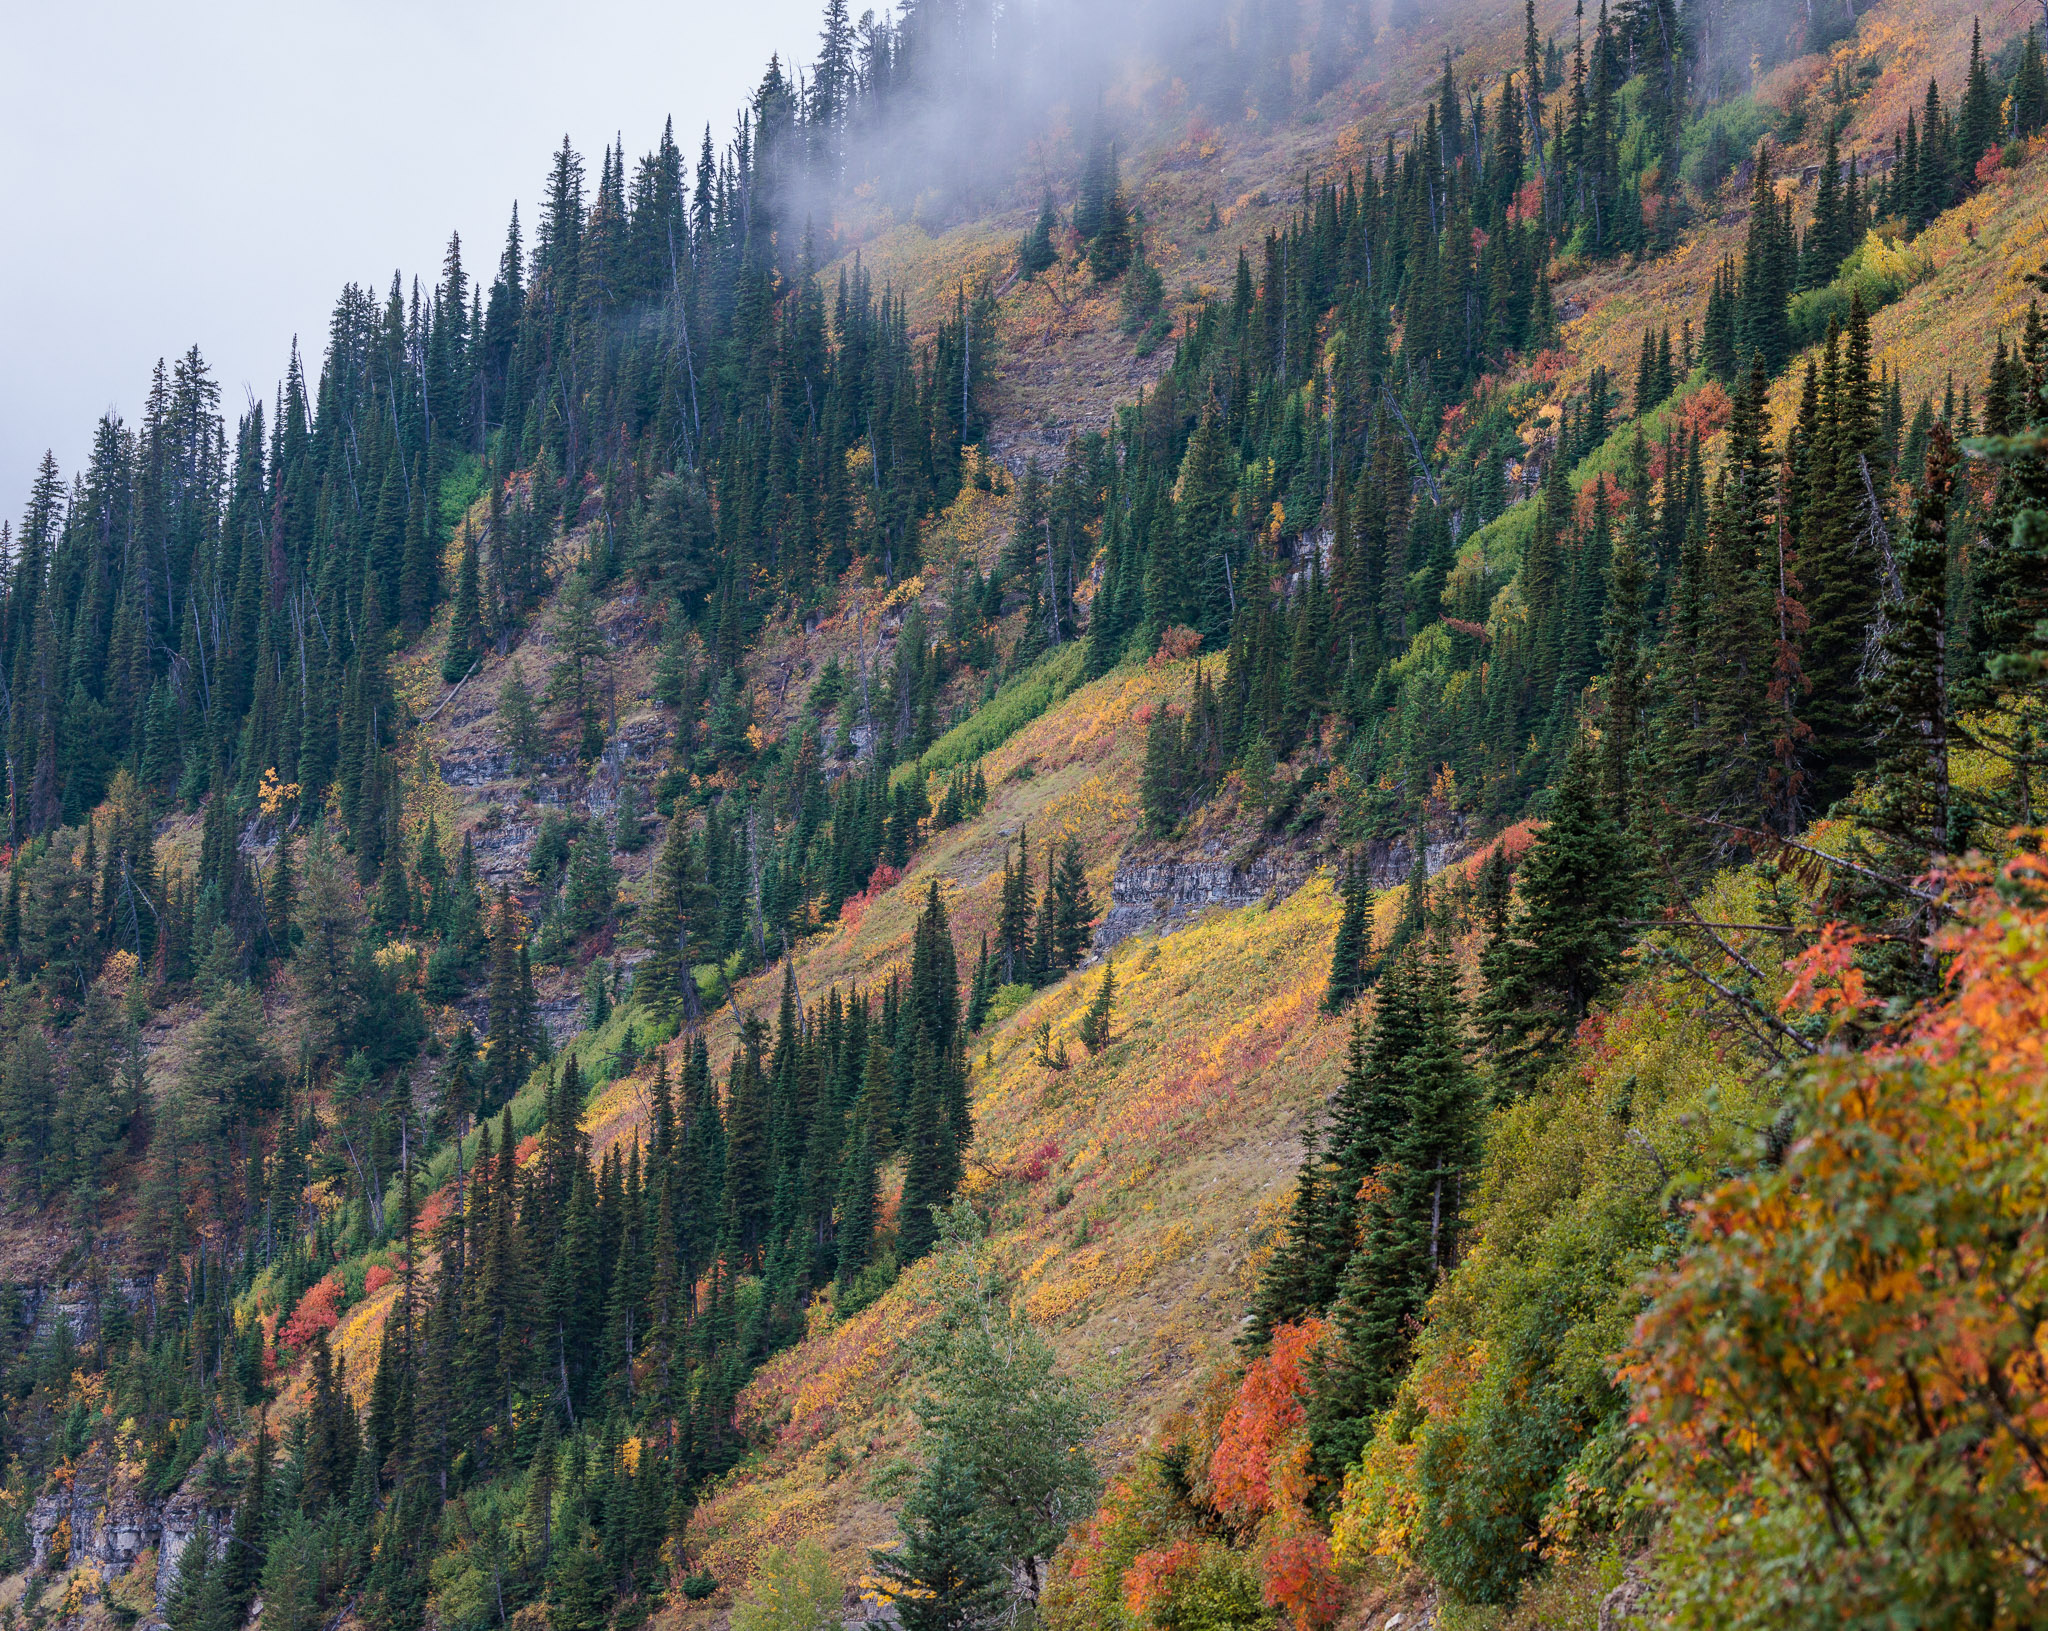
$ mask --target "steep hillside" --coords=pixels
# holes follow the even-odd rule
[[[69,491],[50,468],[0,592],[10,780],[0,1121],[7,1166],[0,1550],[31,1625],[398,1631],[721,1625],[791,1580],[869,1624],[944,1508],[1006,1614],[1061,1631],[1701,1623],[1763,1555],[1808,1594],[1742,1596],[1754,1624],[1896,1565],[1839,1539],[1875,1510],[1771,1460],[1811,1402],[1773,1398],[1764,1435],[1710,1414],[1687,1343],[1755,1357],[1688,1288],[1741,1270],[1691,1217],[1799,1211],[1776,1184],[1857,1121],[1861,1073],[1977,1071],[1970,990],[2005,991],[2039,928],[2025,846],[2042,765],[2041,269],[2048,252],[2048,79],[2024,21],[1888,0],[1830,22],[1763,5],[1212,5],[1083,20],[1050,0],[996,48],[914,12],[874,30],[830,10],[816,70],[769,69],[728,152],[607,154],[594,190],[565,143],[530,260],[515,231],[494,287],[449,266],[430,298],[344,294],[325,358],[228,436],[196,352]],[[945,1374],[967,1265],[1024,1373],[1095,1421],[1037,1550],[1000,1545],[945,1490],[961,1445],[918,1421]],[[2035,1576],[1946,1507],[1947,1545],[1991,1624],[2024,1623]],[[1934,889],[1952,850],[2020,848],[1999,894],[1981,864]],[[2041,1482],[2000,1448],[2017,1511],[2038,1517]],[[1997,1187],[1971,1145],[1942,1183]],[[2017,1083],[2038,1060],[2009,1035],[1991,1050]],[[1771,1520],[1729,1539],[1748,1489]]]

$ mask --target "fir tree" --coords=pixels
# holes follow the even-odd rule
[[[896,1548],[872,1552],[873,1567],[884,1580],[903,1631],[972,1631],[990,1621],[1006,1590],[1003,1572],[984,1521],[982,1498],[969,1472],[959,1459],[942,1448],[926,1469],[899,1520],[899,1542]]]
[[[1020,242],[1018,253],[1018,268],[1022,279],[1029,281],[1058,263],[1058,252],[1053,241],[1058,225],[1057,216],[1051,192],[1047,188],[1033,226]]]
[[[1079,1036],[1090,1054],[1098,1054],[1113,1041],[1113,1010],[1115,994],[1114,963],[1110,960],[1104,964],[1103,976],[1095,995],[1079,1026]]]
[[[540,743],[538,719],[522,670],[516,662],[509,666],[497,700],[498,727],[501,738],[511,758],[514,774],[522,773],[531,766],[538,752]]]
[[[1342,908],[1323,1004],[1325,1011],[1334,1014],[1345,1012],[1367,984],[1367,961],[1371,951],[1371,892],[1368,872],[1361,856],[1347,857],[1340,889]]]
[[[456,684],[468,676],[481,654],[483,634],[478,548],[473,531],[466,520],[463,529],[463,549],[457,577],[452,616],[441,665],[441,675],[445,683]]]
[[[1507,1013],[1499,990],[1489,994],[1492,1028],[1504,1039],[1507,1070],[1519,1080],[1569,1039],[1591,1005],[1607,988],[1630,937],[1625,921],[1637,910],[1640,895],[1631,843],[1597,788],[1590,748],[1582,739],[1571,748],[1546,827],[1521,866],[1520,904],[1510,930],[1516,1007]]]

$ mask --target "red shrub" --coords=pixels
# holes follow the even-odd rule
[[[1043,1179],[1059,1159],[1061,1152],[1058,1144],[1048,1140],[1028,1156],[1020,1170],[1020,1175],[1026,1183],[1035,1183]]]
[[[1708,381],[1686,399],[1679,410],[1679,416],[1692,436],[1705,440],[1727,425],[1732,417],[1732,402],[1724,388],[1717,381]]]
[[[1191,1539],[1184,1539],[1165,1546],[1144,1551],[1136,1557],[1124,1575],[1125,1606],[1132,1620],[1140,1624],[1152,1623],[1157,1612],[1172,1599],[1183,1578],[1198,1570],[1202,1559],[1202,1543]]]
[[[320,1332],[333,1330],[339,1324],[339,1305],[341,1286],[333,1273],[325,1276],[305,1293],[281,1333],[281,1339],[286,1345],[296,1348],[302,1347]]]
[[[1155,670],[1167,663],[1186,659],[1193,656],[1201,645],[1202,635],[1197,631],[1183,625],[1175,625],[1163,631],[1158,649],[1150,660],[1148,667]]]
[[[1306,1631],[1333,1623],[1342,1605],[1342,1595],[1329,1538],[1318,1529],[1306,1527],[1268,1543],[1259,1557],[1263,1597],[1268,1606],[1284,1611],[1295,1631]]]

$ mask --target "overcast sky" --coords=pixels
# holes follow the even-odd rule
[[[136,421],[154,361],[198,344],[220,382],[231,433],[247,388],[268,399],[296,334],[316,370],[330,307],[348,279],[386,287],[394,267],[431,281],[451,229],[460,231],[471,274],[494,271],[513,200],[528,231],[549,156],[566,132],[586,158],[590,186],[616,133],[635,158],[655,144],[667,114],[691,158],[707,119],[721,144],[772,50],[804,63],[814,54],[819,0],[586,0],[545,6],[530,0],[352,0],[315,6],[299,0],[0,0],[0,514],[18,522],[35,465],[48,446],[72,478],[106,409]]]

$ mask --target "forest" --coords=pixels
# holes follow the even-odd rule
[[[1132,5],[1099,40],[1101,85],[1065,79],[1074,9],[924,1],[881,20],[827,0],[812,64],[769,63],[729,143],[552,155],[534,221],[512,214],[497,260],[342,290],[323,345],[233,419],[197,347],[157,365],[137,424],[109,411],[72,477],[48,457],[0,547],[7,876],[0,914],[0,1178],[7,1223],[53,1265],[0,1287],[0,1548],[32,1627],[107,1611],[183,1630],[707,1624],[804,1631],[867,1595],[907,1627],[1327,1627],[1425,1581],[1440,1624],[1531,1625],[1553,1580],[1668,1624],[2031,1624],[2048,1487],[2036,1316],[2048,616],[2048,263],[2035,251],[1985,372],[1909,385],[1882,323],[1931,280],[1954,213],[2040,179],[2048,85],[2036,27],[1972,25],[1963,73],[1917,87],[1896,130],[1870,127],[1854,5],[1795,22],[1727,0],[1463,8],[1513,47],[1484,75],[1447,45],[1411,73],[1415,116],[1300,176],[1267,229],[1214,256],[1220,287],[1170,294],[1142,129],[1102,88],[1130,52],[1203,118],[1300,129],[1425,20],[1403,3]],[[1013,1024],[1053,1095],[1149,1021],[1102,926],[1116,869],[1079,828],[993,821],[1031,761],[997,775],[994,749],[1105,681],[1186,673],[1130,719],[1129,844],[1184,856],[1216,825],[1312,862],[1334,897],[1314,1020],[1339,1036],[1215,1373],[1132,1454],[1109,1454],[1107,1382],[1029,1311],[975,1106]],[[745,1402],[764,1369],[896,1297],[924,1311],[902,1339],[915,1445],[861,1568],[783,1533],[743,1579],[713,1570],[698,1513],[758,1468],[777,1434]],[[1143,383],[1055,456],[1005,460],[1007,326],[1032,294],[1100,306]],[[141,1598],[76,1574],[87,1537],[36,1517],[91,1470],[193,1525]],[[508,870],[502,821],[457,820],[431,726],[471,686],[532,821]],[[937,238],[1007,210],[999,273],[933,291],[875,270],[858,214],[895,210]],[[1626,320],[1633,367],[1576,366],[1580,298],[1699,255],[1705,298]],[[866,979],[799,984],[805,950],[848,938],[893,890],[906,928]],[[986,911],[929,871],[971,832],[996,845]],[[1055,108],[1071,125],[1067,171],[1016,160]],[[1805,61],[1830,64],[1772,121],[1753,87]],[[988,551],[957,547],[965,513],[1001,518]],[[1074,1057],[1042,999],[1072,993]],[[651,755],[621,720],[659,714]]]

